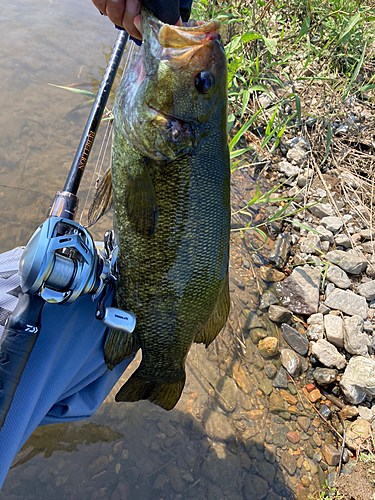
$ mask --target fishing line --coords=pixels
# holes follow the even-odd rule
[[[107,151],[108,145],[112,137],[113,124],[113,120],[109,120],[101,144],[98,156],[86,197],[81,213],[79,221],[80,224],[83,225],[82,220],[85,213],[86,209],[91,192],[95,183],[95,190],[97,189]],[[132,43],[127,51],[126,55],[124,58],[124,65],[121,77],[121,81],[124,76],[126,70],[131,62],[138,52],[139,48],[135,43]],[[100,166],[98,170],[98,168],[100,162]]]

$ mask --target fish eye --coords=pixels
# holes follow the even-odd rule
[[[201,93],[205,93],[211,88],[214,83],[214,79],[213,75],[209,72],[208,71],[204,71],[199,73],[195,76],[195,86],[197,90]]]
[[[172,139],[173,141],[177,141],[180,137],[181,133],[181,129],[180,131],[177,127],[172,127],[171,132]]]

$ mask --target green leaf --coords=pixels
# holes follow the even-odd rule
[[[343,100],[345,100],[349,93],[355,80],[356,79],[361,68],[363,64],[365,53],[367,47],[367,43],[365,43],[360,59],[357,64],[351,78],[347,89],[343,96]]]
[[[329,120],[328,124],[327,131],[326,150],[325,155],[322,161],[319,166],[319,167],[323,165],[328,157],[330,149],[332,137],[332,132],[331,123]]]
[[[260,192],[260,185],[259,180],[257,184],[256,192],[253,198],[248,202],[247,207],[249,207],[256,203],[259,198]]]
[[[361,19],[361,13],[357,12],[348,22],[342,32],[340,33],[339,38],[337,43],[340,43],[350,32],[353,28]]]
[[[241,39],[243,43],[246,43],[252,40],[257,39],[261,39],[262,37],[261,35],[255,32],[248,31],[243,34],[242,33]]]
[[[287,222],[292,223],[292,224],[304,229],[313,233],[316,234],[320,235],[320,233],[314,229],[310,228],[310,227],[299,222],[294,220],[288,219],[283,219]]]
[[[96,94],[92,93],[94,92],[86,91],[84,90],[71,87],[57,85],[49,83],[48,84],[48,85],[63,89],[79,94],[89,97],[96,97]]]
[[[225,50],[227,57],[230,57],[241,45],[241,38],[240,36],[236,36],[233,40],[226,45]]]
[[[264,240],[264,243],[266,243],[268,238],[267,237],[266,233],[263,232],[265,231],[262,231],[259,227],[256,227],[252,228],[255,232],[259,234]]]
[[[250,127],[260,113],[263,109],[264,108],[260,108],[241,128],[230,142],[229,145],[229,151],[232,151],[233,147],[236,145],[239,140],[246,132]]]
[[[297,94],[293,97],[295,98],[295,102],[298,119],[300,123],[302,122],[301,105],[300,97]]]
[[[277,52],[277,39],[273,38],[269,38],[263,37],[263,41],[266,47],[270,54],[275,55]]]
[[[253,149],[252,147],[246,147],[248,148],[244,148],[236,150],[230,152],[230,159],[233,159]]]
[[[359,91],[364,92],[369,91],[367,90],[371,90],[375,88],[375,84],[368,84],[370,85],[366,85],[360,88]]]
[[[234,114],[230,114],[228,117],[227,122],[227,132],[229,133],[235,122],[236,118]]]
[[[245,89],[243,92],[242,101],[242,107],[241,116],[242,118],[246,110],[249,100],[250,94],[249,90]]]
[[[270,134],[273,123],[277,113],[279,105],[278,107],[277,105],[267,125],[266,129],[265,134],[268,135]]]
[[[298,41],[309,31],[311,22],[311,18],[310,16],[306,18],[301,27],[301,29],[297,39],[295,43]]]

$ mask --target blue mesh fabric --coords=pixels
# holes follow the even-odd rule
[[[90,296],[83,296],[69,306],[46,304],[43,309],[41,330],[14,397],[12,405],[0,434],[0,488],[3,483],[13,458],[37,426],[83,419],[93,415],[129,364],[131,359],[124,361],[112,371],[108,370],[104,362],[103,350],[105,326],[94,317],[96,306]],[[0,255],[0,338],[3,328],[1,318],[13,310],[17,302],[14,291],[19,285],[17,269],[22,249],[16,249]]]

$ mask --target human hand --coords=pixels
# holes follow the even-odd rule
[[[112,22],[116,25],[124,28],[131,37],[142,40],[141,5],[141,0],[92,0],[94,4],[102,14],[107,15]],[[171,24],[182,25],[182,20],[187,21],[189,17],[192,0],[145,0],[144,3],[161,21]]]

